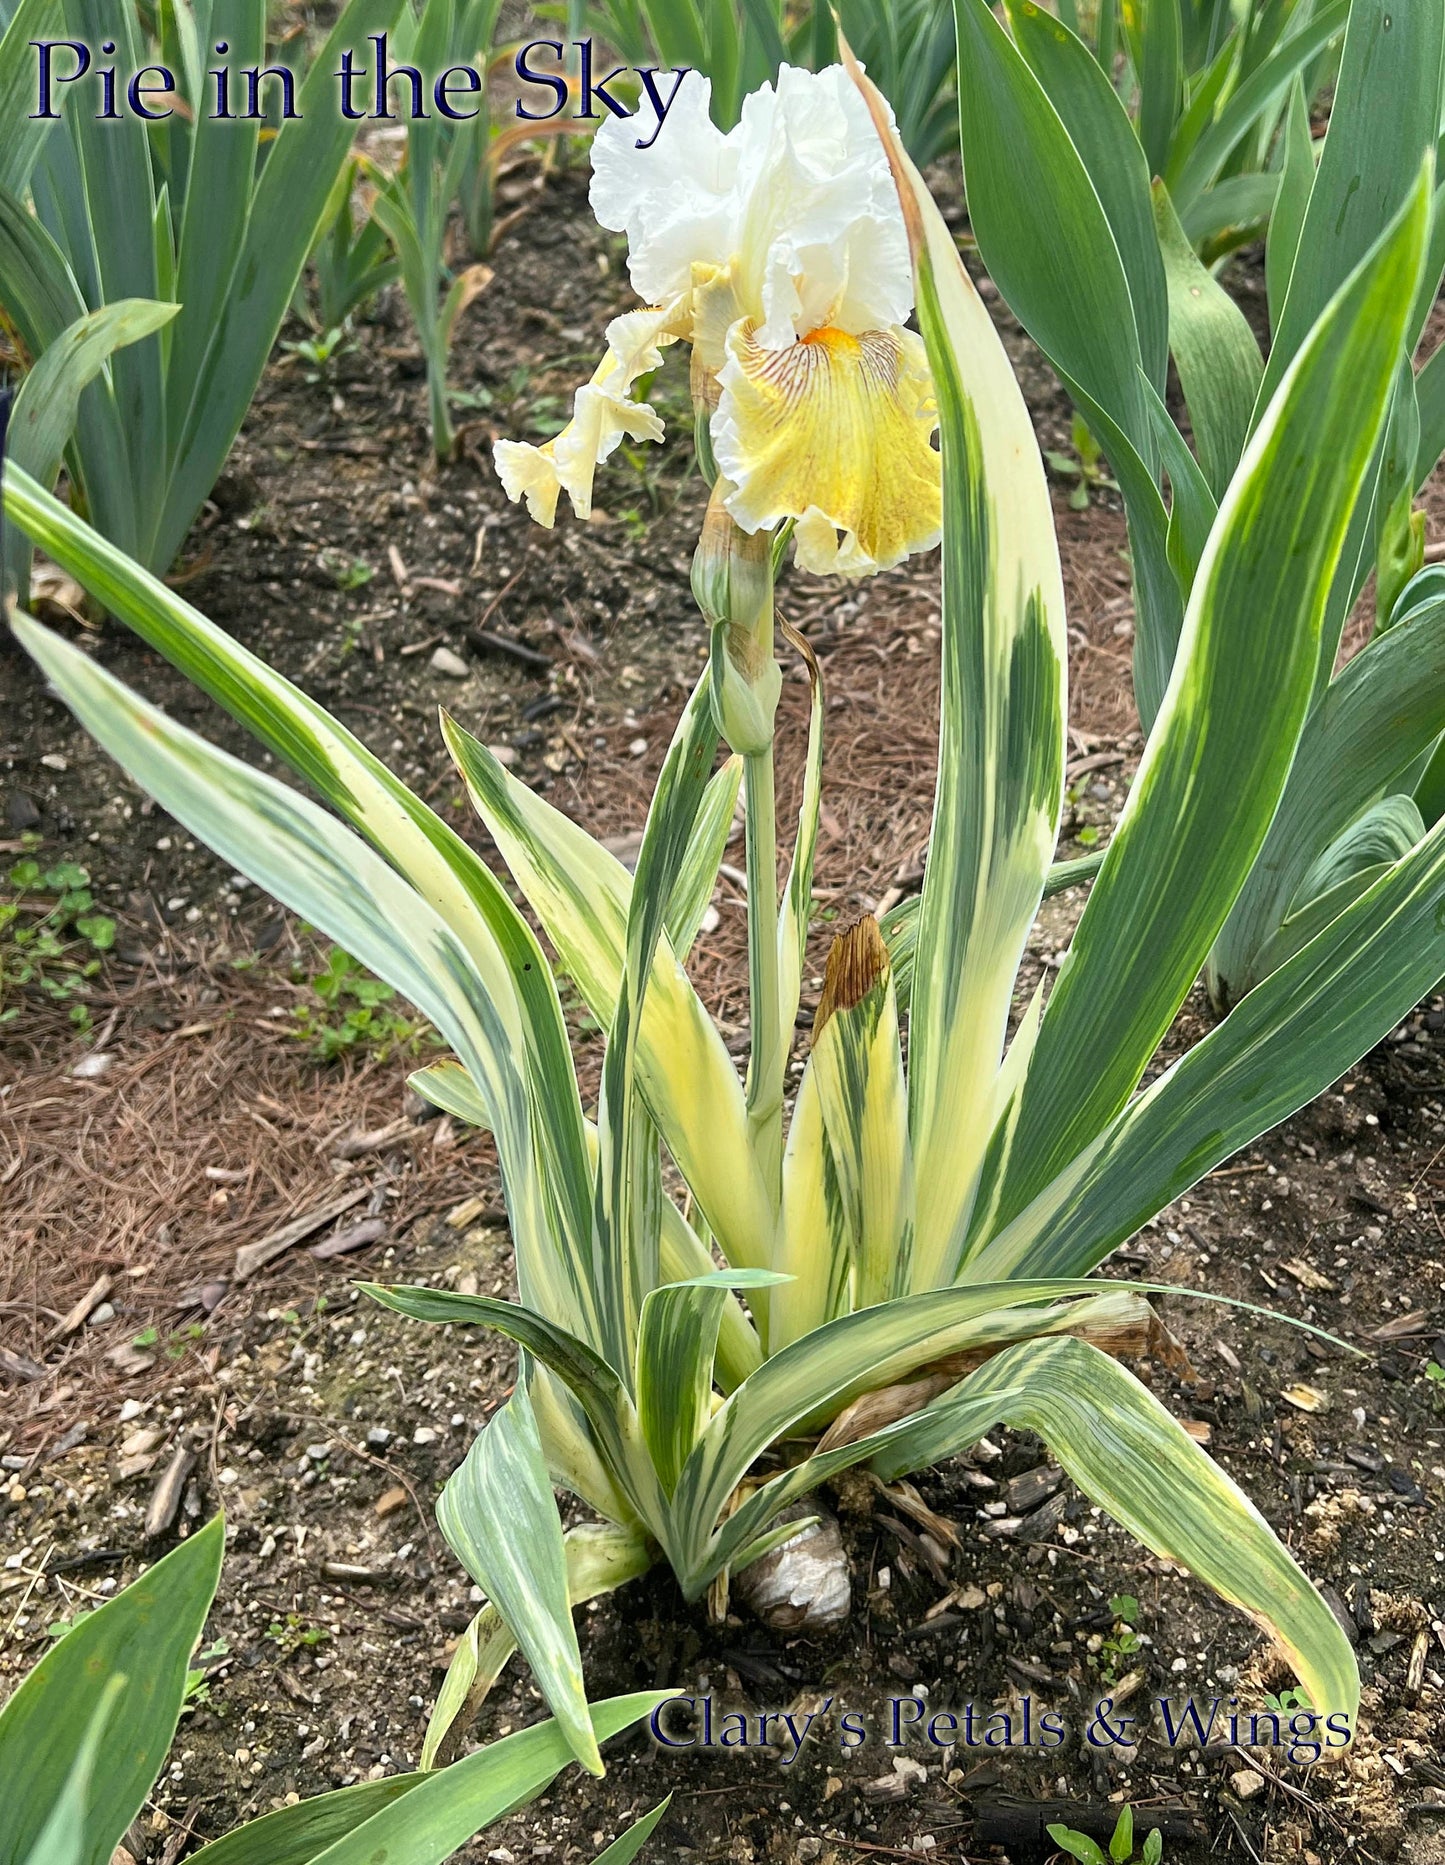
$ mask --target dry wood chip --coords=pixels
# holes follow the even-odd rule
[[[333,1157],[345,1160],[380,1151],[399,1142],[414,1131],[414,1123],[404,1116],[378,1129],[350,1133],[331,1149]]]
[[[369,1218],[339,1231],[316,1245],[311,1246],[308,1253],[317,1260],[329,1260],[376,1242],[385,1236],[388,1228],[385,1219]]]
[[[238,1249],[234,1269],[235,1281],[243,1281],[292,1246],[354,1206],[370,1193],[370,1184],[359,1184],[343,1194],[292,1219],[262,1239]]]
[[[185,1484],[197,1462],[196,1453],[184,1445],[179,1445],[151,1495],[144,1521],[144,1535],[149,1541],[158,1538],[170,1528],[179,1508]]]
[[[1293,1259],[1282,1263],[1281,1268],[1305,1289],[1314,1292],[1332,1292],[1336,1286],[1330,1279],[1319,1272],[1303,1259]]]
[[[1428,1332],[1433,1324],[1430,1311],[1419,1309],[1385,1322],[1371,1333],[1370,1338],[1379,1341],[1390,1341]]]
[[[26,1380],[35,1380],[45,1376],[46,1368],[23,1355],[0,1346],[0,1372],[12,1378]]]
[[[107,1271],[96,1279],[87,1291],[49,1332],[45,1339],[52,1340],[64,1337],[81,1327],[91,1312],[110,1292],[113,1282],[113,1276]]]

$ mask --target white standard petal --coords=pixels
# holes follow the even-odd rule
[[[771,349],[825,326],[857,333],[903,323],[913,307],[912,270],[896,190],[880,140],[857,90],[840,66],[816,74],[783,66],[775,88],[766,85],[746,100],[736,135],[743,141],[739,175],[739,253],[735,263],[739,296],[757,322],[757,341]]]
[[[856,333],[902,324],[912,309],[912,274],[901,212],[883,148],[860,95],[840,66],[817,74],[784,65],[776,78],[745,99],[739,123],[724,137],[708,116],[710,86],[695,73],[683,79],[661,125],[648,102],[636,118],[607,120],[594,137],[591,201],[600,224],[628,234],[630,278],[640,295],[655,302],[686,290],[695,267],[729,268],[739,303],[753,319],[764,347],[779,347],[824,326]]]
[[[680,80],[659,131],[656,113],[645,96],[637,116],[625,119],[608,117],[593,136],[590,203],[600,225],[628,235],[630,280],[640,297],[656,303],[686,289],[694,262],[716,264],[725,259],[732,243],[736,212],[734,184],[739,146],[715,127],[710,118],[710,81],[691,71]],[[657,78],[666,102],[671,73]]]

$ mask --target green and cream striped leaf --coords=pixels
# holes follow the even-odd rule
[[[1067,672],[1063,590],[1049,492],[1027,409],[1002,342],[959,257],[955,243],[921,179],[898,144],[876,90],[855,70],[894,169],[913,255],[919,324],[927,346],[939,413],[943,466],[943,689],[938,779],[911,994],[909,1109],[917,1192],[912,1282],[923,1289],[951,1280],[962,1247],[987,1134],[982,1121],[1003,1051],[1015,977],[1056,844],[1062,799]]]
[[[708,783],[682,867],[668,905],[665,935],[679,964],[684,966],[713,896],[731,830],[743,772],[743,759],[731,755]]]
[[[18,468],[3,481],[4,512],[43,550],[302,777],[393,864],[445,920],[494,1006],[520,1040],[519,1080],[530,1083],[534,1133],[542,1157],[553,1243],[540,1253],[532,1247],[539,1240],[524,1229],[518,1235],[518,1266],[524,1299],[541,1301],[541,1289],[580,1279],[590,1238],[592,1184],[578,1088],[555,984],[541,947],[499,881],[460,837],[405,787],[365,746],[316,703],[103,538]],[[577,1268],[551,1262],[560,1254]],[[590,1298],[576,1312],[587,1314]]]
[[[539,1391],[536,1411],[545,1424],[543,1447],[555,1459],[557,1476],[570,1485],[580,1454],[594,1452],[622,1506],[596,1494],[588,1468],[581,1469],[578,1491],[608,1518],[626,1527],[641,1527],[672,1556],[671,1514],[640,1427],[632,1398],[616,1371],[589,1345],[546,1318],[518,1304],[489,1297],[467,1296],[421,1286],[360,1283],[359,1287],[384,1306],[412,1318],[445,1325],[490,1327],[521,1346],[567,1390]],[[570,1393],[590,1428],[590,1447],[580,1441],[565,1405]]]
[[[1221,1023],[1117,1116],[1108,1129],[971,1261],[966,1274],[983,1278],[1084,1274],[1215,1166],[1323,1091],[1387,1033],[1445,973],[1445,828],[1444,822],[1301,949],[1248,993]]]
[[[637,1090],[638,1035],[667,910],[685,861],[719,741],[706,674],[683,711],[658,778],[644,828],[628,909],[625,966],[608,1034],[598,1109],[598,1145],[592,1279],[601,1310],[607,1354],[628,1383],[634,1379],[634,1352],[644,1299],[657,1285],[663,1195],[657,1132]]]
[[[1405,785],[1407,775],[1445,729],[1445,598],[1445,594],[1409,608],[1396,625],[1352,658],[1328,686],[1305,722],[1289,779],[1261,850],[1210,957],[1210,995],[1224,1006],[1242,997],[1261,978],[1260,955],[1291,909],[1314,863],[1366,808]]]
[[[443,1865],[478,1832],[539,1794],[572,1759],[567,1736],[558,1723],[550,1720],[516,1732],[444,1768],[360,1785],[283,1808],[235,1830],[192,1855],[207,1865],[377,1865],[384,1859],[402,1865]],[[648,1691],[595,1703],[588,1710],[593,1738],[600,1745],[648,1716],[672,1692]]]
[[[1257,342],[1240,308],[1197,257],[1180,224],[1164,183],[1155,181],[1153,195],[1158,240],[1168,284],[1170,347],[1178,368],[1203,473],[1215,501],[1223,498],[1245,446],[1264,366]]]
[[[580,1652],[572,1616],[564,1536],[524,1378],[518,1380],[508,1401],[478,1433],[463,1464],[450,1476],[437,1502],[437,1521],[454,1553],[497,1610],[526,1655],[540,1687],[577,1760],[592,1774],[604,1772],[586,1701]]]
[[[797,832],[778,924],[779,1023],[784,1056],[791,1050],[800,996],[802,971],[809,928],[814,862],[818,836],[824,744],[824,695],[820,666],[805,636],[784,624],[782,633],[804,660],[810,683],[809,722]]]
[[[781,1203],[774,1258],[775,1268],[790,1279],[771,1293],[767,1313],[767,1341],[770,1354],[805,1337],[847,1309],[851,1262],[841,1203],[825,1131],[818,1075],[810,1056],[797,1089],[783,1157]]]
[[[492,1297],[470,1296],[420,1285],[380,1285],[362,1281],[357,1286],[383,1306],[411,1318],[435,1324],[489,1327],[517,1343],[557,1377],[581,1404],[610,1475],[624,1491],[635,1516],[654,1531],[661,1514],[661,1498],[641,1436],[632,1401],[618,1374],[595,1349],[560,1325],[522,1305]]]
[[[1005,1224],[1077,1156],[1126,1103],[1206,958],[1269,830],[1309,707],[1323,615],[1347,530],[1386,412],[1400,343],[1423,258],[1433,190],[1426,168],[1410,200],[1304,344],[1248,449],[1219,513],[1194,585],[1170,687],[1121,818],[1049,1000],[1024,1088],[999,1215]]]
[[[678,1548],[670,1551],[685,1588],[705,1586],[710,1575],[704,1550],[736,1484],[763,1451],[798,1426],[825,1421],[862,1392],[893,1383],[927,1363],[973,1347],[1014,1339],[1020,1326],[1030,1330],[1049,1324],[1048,1304],[1096,1293],[1099,1285],[1068,1279],[981,1285],[931,1291],[839,1317],[777,1351],[719,1407],[686,1464],[671,1503]],[[1027,1317],[1011,1316],[1010,1310],[1029,1310]]]
[[[1317,1713],[1354,1718],[1359,1702],[1359,1675],[1350,1644],[1334,1615],[1250,1499],[1190,1437],[1153,1395],[1118,1362],[1080,1339],[1024,1342],[999,1354],[913,1421],[913,1430],[895,1437],[874,1465],[885,1481],[958,1452],[980,1436],[979,1400],[993,1397],[993,1422],[1036,1432],[1085,1493],[1153,1552],[1182,1566],[1248,1615],[1265,1634],[1284,1648]]]
[[[826,1019],[820,1011],[809,1066],[815,1074],[831,1179],[851,1268],[850,1307],[869,1308],[911,1290],[915,1197],[907,1096],[896,1002],[888,962],[876,922],[867,917],[835,941],[825,985]]]
[[[660,941],[638,1031],[638,1072],[641,1089],[658,1130],[728,1259],[739,1267],[769,1267],[774,1216],[750,1146],[742,1086],[722,1040],[668,944]],[[447,738],[474,804],[592,1014],[610,1029],[624,970],[631,876],[593,837],[509,775],[473,737],[449,723]]]
[[[711,1539],[696,1551],[689,1584],[700,1587],[722,1568],[754,1559],[781,1534],[765,1527],[779,1512],[844,1469],[874,1458],[916,1425],[916,1414],[910,1414],[868,1434],[828,1445],[753,1491],[718,1527]],[[1018,1341],[1072,1333],[1117,1345],[1121,1340],[1140,1341],[1152,1317],[1147,1301],[1135,1291],[1113,1286],[1106,1294],[1039,1309],[1016,1308],[998,1313],[989,1329],[985,1351],[996,1352]],[[976,1435],[981,1435],[995,1421],[985,1417]],[[796,1522],[781,1533],[796,1532]]]
[[[590,1293],[576,1263],[556,1245],[551,1206],[538,1165],[514,1000],[497,1005],[453,933],[432,907],[367,845],[309,799],[224,753],[145,703],[78,650],[23,616],[13,622],[17,635],[88,730],[173,815],[233,866],[328,934],[416,1005],[461,1056],[490,1111],[518,1255],[547,1286],[559,1313],[590,1316]]]
[[[490,1112],[485,1101],[463,1065],[453,1057],[411,1072],[407,1079],[409,1087],[433,1106],[475,1128],[490,1131]]]
[[[916,951],[920,898],[915,895],[899,903],[882,916],[880,927],[889,955],[900,1014],[906,1014],[910,1003],[914,960]],[[1045,882],[1042,896],[1047,900],[1056,894],[1087,883],[1095,877],[1103,861],[1105,850],[1100,850],[1092,854],[1052,864]]]
[[[637,1339],[636,1380],[638,1418],[662,1488],[669,1496],[711,1413],[715,1358],[720,1326],[732,1289],[760,1290],[786,1280],[774,1271],[716,1270],[653,1289],[643,1301]]]
[[[1021,1018],[995,1083],[988,1123],[990,1136],[980,1173],[980,1182],[972,1214],[965,1260],[977,1239],[993,1234],[998,1204],[1006,1179],[1010,1157],[1018,1125],[1022,1091],[1039,1033],[1046,996],[1046,980],[1041,980]]]
[[[715,1265],[691,1224],[669,1196],[662,1201],[659,1245],[660,1273],[663,1284],[689,1282],[713,1272]],[[486,1109],[463,1065],[450,1058],[409,1075],[408,1084],[427,1100],[465,1122],[483,1128],[487,1126]],[[756,1327],[730,1294],[723,1304],[715,1371],[722,1389],[729,1392],[761,1364],[762,1350]],[[597,1145],[596,1127],[589,1121],[587,1127],[589,1149],[595,1169]]]
[[[609,1442],[598,1430],[581,1400],[552,1368],[533,1357],[527,1369],[529,1395],[553,1486],[579,1498],[605,1522],[627,1530],[641,1532],[639,1512],[616,1475],[603,1447]]]

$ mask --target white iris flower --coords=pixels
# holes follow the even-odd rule
[[[608,119],[594,137],[591,203],[600,225],[628,234],[630,281],[648,306],[612,320],[606,355],[590,382],[576,391],[572,421],[548,444],[498,441],[494,456],[506,493],[550,527],[563,489],[580,517],[590,513],[594,472],[623,438],[662,440],[663,423],[633,389],[679,339],[691,343],[693,399],[707,412],[725,509],[743,531],[757,534],[794,519],[797,562],[813,572],[863,576],[937,543],[941,524],[939,455],[931,443],[937,420],[924,346],[904,325],[914,302],[909,252],[893,177],[865,104],[840,66],[815,74],[787,66],[744,102],[739,124],[725,136],[710,121],[708,80],[689,73],[657,134],[650,107],[633,119]]]

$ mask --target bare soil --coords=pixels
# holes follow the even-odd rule
[[[490,1146],[406,1102],[406,1052],[318,1064],[296,1032],[323,949],[149,805],[0,642],[0,761],[13,855],[38,831],[44,860],[81,860],[122,929],[79,1036],[65,1010],[28,994],[0,1036],[0,1390],[0,1677],[9,1688],[45,1648],[48,1628],[108,1593],[219,1505],[232,1523],[204,1696],[184,1718],[172,1766],[129,1842],[135,1858],[174,1865],[191,1844],[292,1797],[414,1764],[446,1658],[476,1605],[431,1516],[435,1493],[515,1376],[511,1348],[475,1330],[429,1330],[376,1311],[351,1285],[357,1274],[510,1292],[513,1272]],[[1077,1825],[1112,1817],[1119,1801],[1170,1817],[1169,1857],[1437,1859],[1445,1817],[1444,1389],[1425,1369],[1445,1364],[1445,1001],[1435,998],[1323,1099],[1201,1185],[1115,1259],[1118,1271],[1208,1289],[1310,1321],[1360,1350],[1354,1357],[1280,1322],[1171,1297],[1160,1305],[1194,1369],[1142,1369],[1289,1541],[1356,1639],[1366,1683],[1366,1730],[1345,1763],[1300,1770],[1279,1752],[1167,1747],[1147,1706],[1162,1695],[1249,1696],[1285,1686],[1249,1623],[1141,1549],[1053,1474],[1037,1441],[1010,1433],[916,1484],[958,1543],[933,1547],[901,1498],[853,1478],[834,1494],[854,1573],[851,1622],[819,1641],[778,1634],[737,1613],[715,1626],[660,1571],[580,1615],[589,1687],[596,1697],[660,1683],[750,1712],[833,1704],[801,1752],[660,1750],[641,1734],[617,1742],[602,1783],[577,1775],[467,1849],[473,1859],[590,1858],[634,1813],[675,1792],[651,1856],[746,1861],[978,1856],[1002,1833],[1014,1858],[1036,1857],[1040,1800],[1069,1799]],[[324,372],[282,346],[179,573],[186,596],[328,705],[466,833],[474,833],[434,724],[442,703],[562,807],[624,848],[705,649],[687,578],[703,498],[684,445],[603,475],[596,521],[543,533],[502,499],[487,444],[559,409],[628,294],[618,244],[590,223],[580,175],[562,169],[527,204],[457,342],[453,378],[475,400],[461,458],[438,469],[428,457],[420,366],[401,310],[386,299]],[[829,750],[817,885],[829,928],[918,885],[936,759],[938,563],[930,557],[856,589],[789,576],[779,602],[819,653],[828,699]],[[1080,513],[1056,496],[1070,602],[1073,693],[1067,854],[1106,835],[1141,747],[1127,683],[1132,627],[1123,520],[1107,492]],[[1059,1752],[887,1742],[891,1698],[1063,1714],[1073,1733]],[[232,750],[243,735],[122,628],[50,613],[106,665]],[[732,1044],[746,1044],[742,891],[725,876],[693,969]],[[993,296],[1046,446],[1068,450],[1068,405]],[[542,1714],[529,1674],[514,1660],[481,1717],[485,1740]],[[1146,1719],[1136,1750],[1088,1751],[1079,1738],[1099,1694]],[[785,686],[784,810],[794,809],[808,689],[799,668]],[[346,1199],[349,1204],[240,1281],[236,1251]],[[1035,933],[1034,972],[1065,944],[1075,903],[1060,899]],[[175,1517],[148,1539],[146,1510],[177,1468]],[[843,1709],[863,1711],[871,1739],[846,1753],[837,1734]],[[89,1323],[64,1324],[102,1276],[110,1280]],[[467,658],[465,680],[429,665],[437,646]],[[1171,1043],[1198,1035],[1206,1013],[1191,999]],[[587,1068],[599,1045],[572,1013]]]

